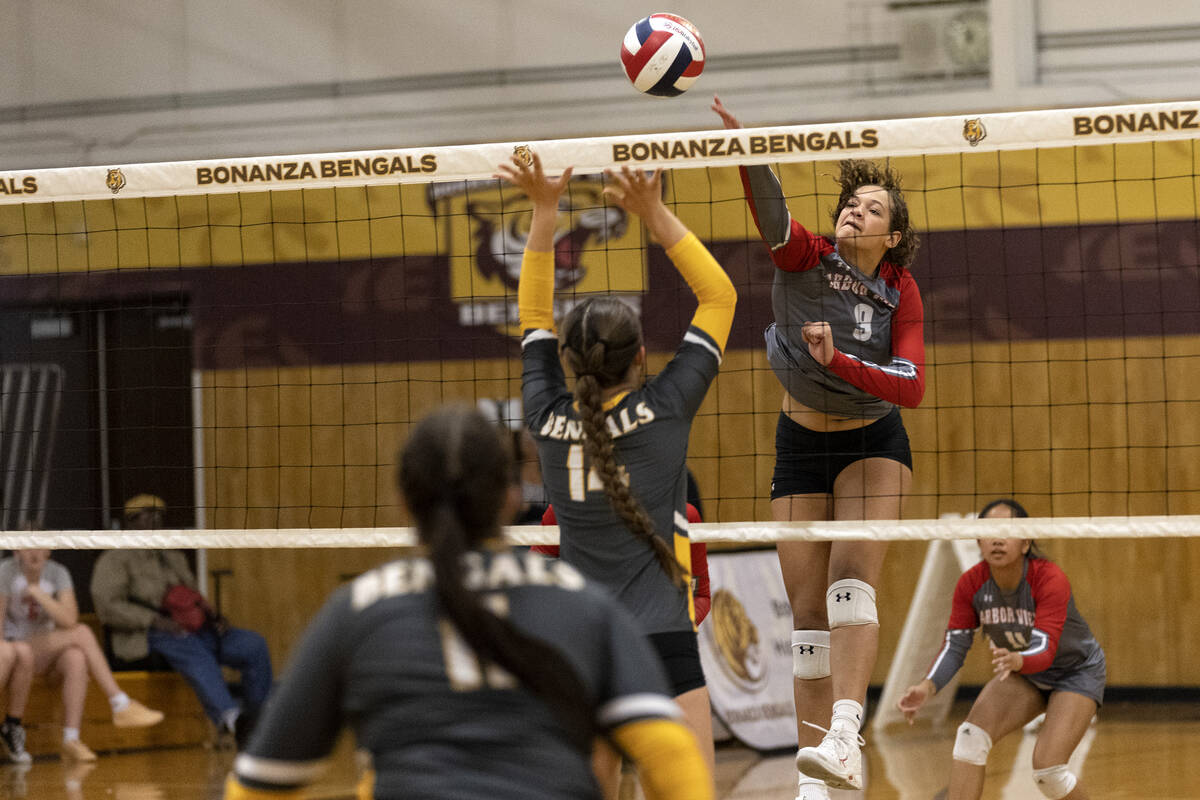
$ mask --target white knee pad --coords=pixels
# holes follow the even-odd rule
[[[952,755],[954,760],[979,766],[985,766],[992,745],[992,741],[989,734],[982,728],[970,722],[964,722],[958,727]]]
[[[791,641],[793,660],[793,677],[804,680],[814,680],[829,677],[831,673],[829,650],[830,650],[830,632],[822,630],[793,630]]]
[[[1050,800],[1058,800],[1066,796],[1075,788],[1077,780],[1066,763],[1054,766],[1036,770],[1033,773],[1036,785],[1043,795]]]
[[[830,628],[871,624],[878,624],[875,589],[867,583],[854,579],[842,579],[832,583],[827,592],[827,612]]]

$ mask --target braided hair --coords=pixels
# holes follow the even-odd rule
[[[584,433],[583,445],[590,462],[599,475],[610,504],[633,534],[651,548],[664,572],[677,584],[685,586],[689,575],[666,542],[656,534],[653,521],[633,492],[615,453],[613,439],[605,420],[602,391],[624,380],[643,344],[641,326],[632,308],[617,298],[603,296],[588,299],[573,308],[564,320],[562,354],[577,379],[575,391]]]
[[[835,226],[842,211],[860,187],[867,185],[879,186],[888,193],[891,217],[890,229],[901,233],[901,240],[885,252],[885,259],[900,267],[908,267],[914,259],[919,245],[919,237],[911,225],[907,204],[901,189],[900,175],[889,165],[882,166],[870,160],[848,159],[839,162],[840,172],[836,180],[842,189],[833,216]]]
[[[480,660],[500,665],[553,708],[565,724],[573,742],[583,751],[589,751],[594,733],[594,711],[580,677],[560,651],[543,641],[520,630],[511,621],[492,612],[481,600],[480,594],[464,585],[463,557],[485,540],[501,536],[500,514],[514,475],[510,444],[482,414],[466,406],[448,406],[427,416],[413,430],[399,457],[398,484],[415,519],[420,540],[427,546],[434,570],[436,602]]]

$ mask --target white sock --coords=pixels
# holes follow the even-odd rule
[[[131,700],[127,694],[122,691],[118,691],[118,693],[108,698],[111,708],[114,713],[121,711],[130,705]]]
[[[856,701],[845,699],[834,701],[830,731],[848,731],[857,735],[861,726],[863,710],[862,705]]]
[[[68,727],[63,727],[63,742],[65,743],[73,741],[78,741],[80,738],[80,732],[78,728]]]
[[[236,720],[239,718],[239,709],[235,707],[227,710],[222,713],[222,721],[226,729],[231,732],[235,731]]]

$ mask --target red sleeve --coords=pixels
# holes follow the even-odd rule
[[[771,252],[772,258],[777,268],[791,272],[798,272],[810,269],[820,263],[820,257],[834,251],[834,245],[826,238],[810,232],[793,218],[788,242]]]
[[[551,557],[558,558],[560,553],[558,545],[532,545],[530,550]],[[548,506],[542,517],[541,524],[544,526],[552,526],[557,524],[556,516],[552,506]]]
[[[1031,560],[1026,579],[1031,586],[1035,607],[1034,640],[1030,647],[1022,653],[1024,660],[1021,672],[1026,675],[1043,671],[1052,665],[1067,616],[1071,592],[1069,581],[1063,571],[1053,563],[1041,558]],[[1045,637],[1044,643],[1035,632],[1041,632]]]
[[[923,305],[917,285],[908,270],[901,270],[899,281],[900,301],[892,316],[891,329],[891,363],[883,365],[874,364],[836,350],[829,366],[831,371],[858,388],[884,400],[906,408],[914,408],[920,404],[925,390],[925,353],[923,331]]]
[[[695,586],[693,594],[695,613],[695,622],[697,626],[702,622],[709,612],[711,605],[711,592],[707,560],[707,549],[705,544],[700,542],[691,542],[691,565]],[[686,507],[687,520],[691,523],[697,523],[702,521],[698,511],[690,502]]]
[[[982,562],[963,573],[956,584],[949,621],[947,626],[948,630],[971,630],[977,628],[980,623],[973,601],[976,594],[990,574],[986,562]]]

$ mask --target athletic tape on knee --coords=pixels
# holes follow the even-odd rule
[[[1062,764],[1050,767],[1034,770],[1033,774],[1037,787],[1048,800],[1059,800],[1069,794],[1075,787],[1077,781],[1076,777],[1069,769],[1068,764]]]
[[[831,673],[829,650],[830,646],[830,632],[822,630],[793,630],[791,641],[793,660],[793,677],[804,680],[814,680],[829,677]]]
[[[992,741],[989,734],[982,728],[970,722],[964,722],[958,728],[953,750],[953,759],[959,761],[979,766],[985,766],[992,745]]]
[[[871,624],[879,624],[875,598],[875,591],[871,585],[857,579],[842,579],[832,583],[827,592],[827,611],[830,628]]]

